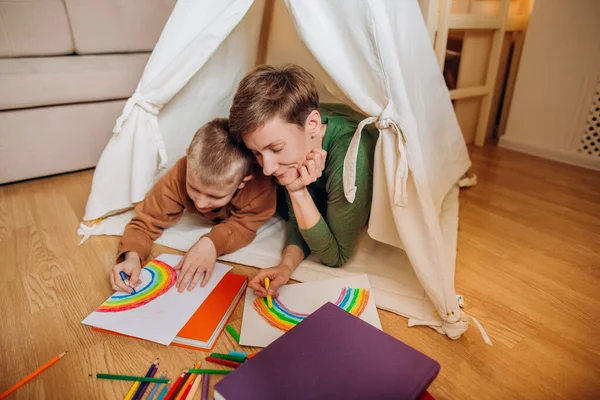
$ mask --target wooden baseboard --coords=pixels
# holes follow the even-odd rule
[[[548,159],[568,164],[590,169],[600,171],[600,157],[595,157],[581,154],[576,152],[562,151],[540,147],[505,136],[501,136],[498,144],[500,147]]]

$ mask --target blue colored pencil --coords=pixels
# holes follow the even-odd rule
[[[140,398],[143,389],[145,392],[145,389],[148,385],[147,381],[140,384],[140,385],[132,397],[132,400],[136,400]],[[151,365],[145,376],[148,377],[153,377],[153,373],[155,373],[158,363],[158,357]]]
[[[131,287],[128,277],[125,273],[124,271],[119,271],[119,274],[121,278],[126,285],[132,289],[131,295],[132,294],[137,294],[135,288]]]
[[[165,386],[161,391],[157,399],[158,400],[163,400],[169,389],[168,385],[165,385]]]
[[[158,392],[159,386],[160,388],[161,384],[155,384],[153,388],[149,394],[147,398],[147,400],[152,400],[154,397]],[[166,378],[167,376],[167,371],[165,371],[161,376],[161,378]]]
[[[142,382],[139,388],[136,396],[135,394],[132,400],[141,400],[150,384],[149,382]],[[158,368],[156,365],[150,375],[150,377],[154,377],[157,372]]]

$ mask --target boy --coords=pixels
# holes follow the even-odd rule
[[[126,227],[118,251],[118,264],[113,267],[109,277],[113,289],[131,293],[133,288],[141,282],[139,278],[142,262],[149,256],[152,243],[162,234],[163,230],[176,223],[180,218],[184,210],[202,215],[216,224],[209,233],[200,238],[189,250],[175,269],[179,270],[177,288],[180,293],[186,288],[191,291],[203,276],[201,287],[205,286],[210,277],[218,256],[232,252],[249,244],[254,238],[259,227],[275,214],[276,202],[274,181],[255,168],[252,155],[243,146],[234,142],[230,139],[227,119],[215,119],[198,129],[186,153],[150,190],[143,201],[136,206],[136,214]],[[120,277],[121,270],[129,276],[129,287]]]

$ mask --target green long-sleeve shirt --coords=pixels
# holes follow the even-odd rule
[[[356,196],[353,203],[349,203],[345,198],[343,184],[343,175],[344,159],[353,136],[360,121],[366,117],[341,104],[322,104],[319,110],[322,117],[322,122],[328,126],[323,140],[323,149],[328,152],[322,177],[307,188],[321,215],[317,224],[308,229],[299,229],[288,193],[286,195],[290,217],[288,224],[286,245],[296,245],[303,250],[305,257],[312,253],[325,265],[335,267],[343,265],[351,255],[359,233],[368,220],[372,198],[374,151],[379,132],[374,126],[368,126],[363,130],[356,164]]]

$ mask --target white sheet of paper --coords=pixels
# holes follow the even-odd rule
[[[228,271],[230,271],[231,267],[217,262],[209,281],[204,288],[200,288],[198,284],[191,292],[186,289],[183,293],[178,293],[175,284],[165,293],[146,304],[134,309],[117,312],[93,312],[82,321],[83,324],[155,342],[166,345],[170,344],[177,334],[212,291]],[[182,256],[167,254],[162,254],[157,259],[173,267],[177,265]],[[142,282],[137,288],[143,287],[150,281],[150,274],[143,269],[140,278]],[[114,294],[126,294],[121,291]]]
[[[287,285],[279,289],[279,300],[290,310],[297,313],[311,314],[327,302],[335,303],[344,287],[355,288],[371,289],[367,274],[341,278],[337,278],[311,282]],[[256,297],[249,288],[246,293],[240,339],[240,344],[245,346],[266,347],[286,332],[272,326],[259,315],[254,308],[253,303]],[[360,317],[364,321],[381,330],[381,325],[375,304],[373,292],[371,290],[368,302]]]

